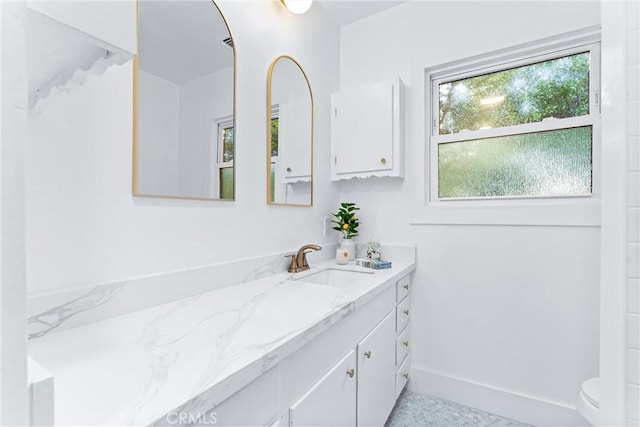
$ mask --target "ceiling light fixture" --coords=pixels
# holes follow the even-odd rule
[[[280,0],[285,7],[291,12],[295,14],[300,14],[304,13],[311,7],[313,0]]]

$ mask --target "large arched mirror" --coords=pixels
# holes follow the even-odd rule
[[[272,204],[303,206],[313,206],[313,98],[308,80],[299,63],[293,58],[284,55],[275,59],[270,67],[268,75],[267,114],[267,203]]]
[[[138,0],[138,54],[134,62],[134,123],[133,192],[134,196],[197,199],[234,200],[235,156],[234,121],[235,99],[235,55],[232,37],[225,20],[217,6],[210,0]]]

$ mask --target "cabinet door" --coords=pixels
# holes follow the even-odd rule
[[[390,83],[382,83],[332,94],[333,113],[332,122],[332,133],[334,152],[334,169],[337,174],[356,173],[363,173],[375,171],[389,170],[393,168],[394,120],[394,86]]]
[[[356,353],[352,350],[339,362],[290,408],[290,426],[356,426]]]
[[[395,312],[391,311],[358,345],[358,393],[357,426],[383,426],[396,401],[395,391],[396,386],[395,381],[396,372],[395,357],[396,340],[395,327]]]
[[[280,172],[276,177],[276,184],[282,184],[300,182],[309,182],[311,179],[312,157],[311,131],[312,127],[311,120],[311,107],[308,103],[284,103],[279,105],[279,128],[278,135],[279,155],[279,167],[276,173]]]

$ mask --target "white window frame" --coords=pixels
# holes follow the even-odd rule
[[[212,193],[212,197],[216,198],[220,198],[220,172],[222,168],[234,167],[235,153],[235,124],[232,116],[227,116],[214,120],[215,133],[214,131],[215,139],[212,152],[215,156],[212,162],[215,166],[212,170],[214,175],[211,178],[211,182],[215,184]],[[234,159],[226,162],[223,161],[224,146],[223,135],[223,130],[230,127],[234,128]]]
[[[555,206],[571,204],[577,206],[595,205],[600,197],[600,52],[599,34],[591,32],[589,34],[531,44],[491,54],[451,63],[425,70],[426,107],[426,133],[428,141],[428,161],[426,193],[426,203],[433,207],[453,206],[464,207],[530,206],[534,205]],[[514,196],[463,198],[438,198],[438,148],[440,144],[470,140],[579,127],[592,126],[592,193],[588,195],[556,196]],[[439,107],[439,84],[452,81],[563,57],[587,51],[590,51],[589,106],[589,115],[560,119],[451,134],[439,135],[438,121]]]
[[[270,165],[273,165],[276,176],[277,178],[277,173],[279,165],[279,158],[280,150],[278,150],[278,156],[270,156]],[[271,120],[275,118],[279,118],[279,104],[273,104],[271,111]],[[272,203],[275,203],[276,197],[276,193],[279,191],[278,186],[278,181],[276,178],[275,182],[273,194],[271,194],[272,199],[273,197]],[[269,179],[271,179],[270,175],[271,171],[269,171]],[[271,151],[271,147],[269,147],[269,154]],[[269,125],[272,125],[270,120]],[[269,126],[269,133],[271,128]]]

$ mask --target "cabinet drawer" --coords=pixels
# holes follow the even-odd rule
[[[402,331],[409,322],[410,316],[410,297],[406,297],[404,300],[397,305],[396,314],[396,332]]]
[[[410,328],[408,325],[401,333],[396,340],[396,366],[400,366],[409,353],[410,344],[409,340],[410,336]]]
[[[410,357],[407,357],[398,370],[396,374],[396,399],[397,399],[407,383],[409,378],[410,364]]]
[[[410,275],[407,275],[397,281],[396,288],[396,302],[402,301],[405,297],[409,295],[410,285]]]

